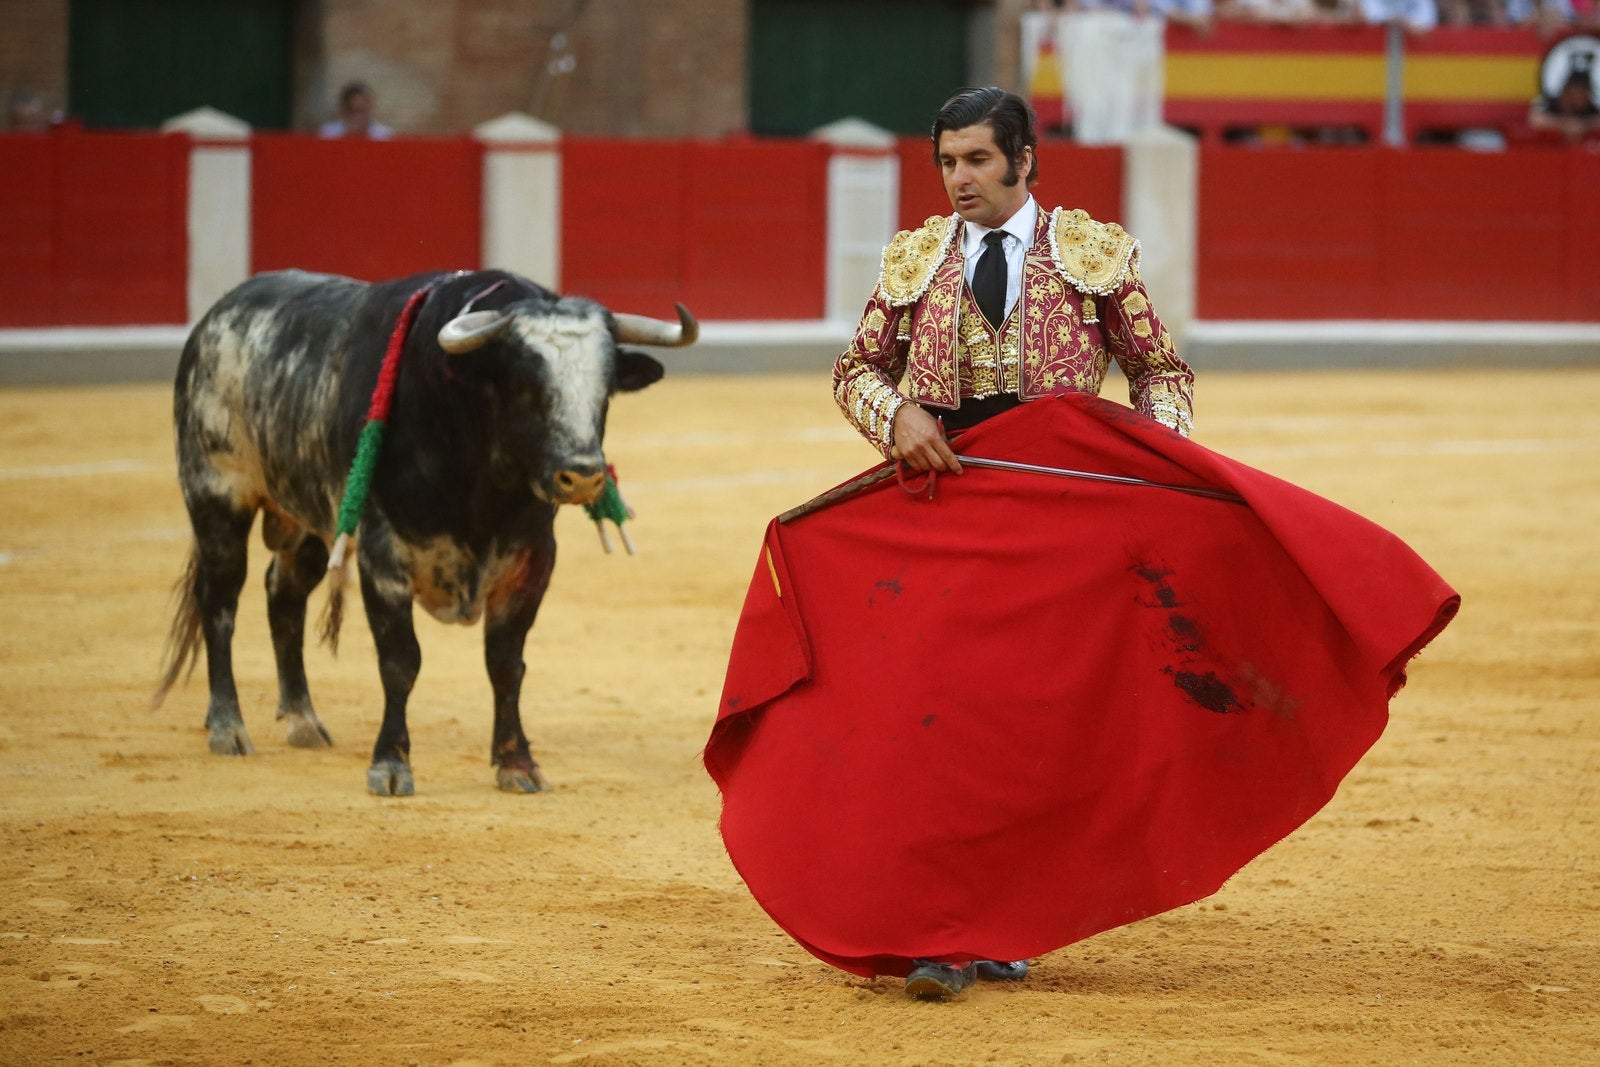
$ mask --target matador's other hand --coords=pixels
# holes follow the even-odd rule
[[[902,461],[913,470],[920,471],[934,470],[959,474],[962,470],[960,463],[945,439],[942,427],[936,419],[920,406],[908,402],[901,405],[895,415],[893,431],[894,446],[891,451],[891,458]]]

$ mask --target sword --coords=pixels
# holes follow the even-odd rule
[[[1208,487],[1159,482],[1139,478],[1031,464],[958,454],[957,459],[965,466],[1030,473],[1176,491],[1231,503],[1244,504],[1244,497],[1232,492]],[[822,494],[779,515],[778,523],[786,524],[897,475],[895,465],[874,470]]]
[[[1233,492],[1201,486],[1192,486],[1152,481],[1140,478],[1052,467],[964,455],[957,455],[958,460],[963,464],[975,467],[1025,472],[1171,490],[1242,505],[1245,498]]]

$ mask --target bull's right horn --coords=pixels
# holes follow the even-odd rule
[[[622,343],[645,344],[667,347],[684,347],[692,344],[698,339],[698,323],[685,306],[678,302],[676,306],[679,322],[675,324],[644,316],[622,313],[612,313],[615,324],[615,339]]]
[[[452,354],[461,354],[473,351],[495,339],[506,329],[514,316],[501,311],[484,310],[470,312],[460,315],[446,323],[439,331],[438,342],[441,348]]]

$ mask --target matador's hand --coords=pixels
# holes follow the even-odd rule
[[[900,460],[915,471],[934,470],[959,474],[962,470],[958,459],[948,445],[939,422],[924,409],[913,403],[908,402],[901,405],[895,415],[893,431],[894,445],[890,454],[893,459]]]

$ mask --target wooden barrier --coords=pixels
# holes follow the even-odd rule
[[[184,322],[186,317],[187,251],[186,223],[188,144],[183,137],[81,131],[65,128],[48,135],[0,136],[0,327]]]
[[[568,138],[562,144],[562,290],[592,297],[613,308],[670,317],[674,301],[683,303],[704,319],[817,319],[824,316],[827,146],[811,141],[650,141]]]
[[[252,140],[252,271],[296,267],[374,280],[434,269],[476,269],[480,260],[481,145],[469,138],[369,140],[325,140],[290,134],[256,134]]]
[[[1246,149],[1213,147],[1202,149],[1197,303],[1200,319],[1584,321],[1600,320],[1600,212],[1593,195],[1600,186],[1600,155],[1578,150],[1526,150],[1494,154],[1432,149]]]
[[[1200,152],[1196,313],[1201,320],[1313,320],[1600,321],[1600,202],[1600,155],[1580,148],[1527,148],[1498,153],[1386,148],[1250,149],[1213,145]],[[808,141],[636,142],[573,138],[561,141],[560,289],[594,297],[614,308],[668,317],[675,300],[709,320],[821,320],[825,305],[829,145]],[[0,327],[178,324],[186,322],[188,140],[182,137],[59,130],[50,135],[0,135]],[[477,267],[481,262],[482,145],[465,138],[350,143],[280,135],[252,137],[251,269],[294,266],[380,279],[423,269]],[[1047,140],[1040,145],[1040,203],[1083,207],[1099,218],[1125,220],[1123,151]],[[898,225],[908,227],[950,210],[924,138],[899,140]],[[1170,246],[1170,234],[1141,232],[1152,250]]]

